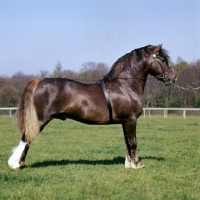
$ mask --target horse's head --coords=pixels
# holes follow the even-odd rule
[[[162,45],[157,45],[159,46],[148,46],[149,57],[148,61],[150,66],[150,74],[152,75],[159,80],[165,82],[163,83],[167,86],[175,82],[176,80],[177,79],[173,69],[169,66],[169,62],[170,58],[167,53],[166,50],[162,49]]]

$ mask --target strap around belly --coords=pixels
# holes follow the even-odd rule
[[[103,90],[105,98],[106,98],[106,102],[108,107],[110,120],[111,122],[113,120],[112,113],[112,109],[110,100],[107,89],[106,88],[105,84],[103,80],[100,81],[100,82],[102,90]]]

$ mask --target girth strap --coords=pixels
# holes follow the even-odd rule
[[[113,118],[112,115],[112,110],[111,103],[109,97],[108,92],[106,88],[105,84],[103,80],[100,80],[101,87],[104,93],[105,99],[106,97],[106,102],[108,107],[110,120],[111,122]]]

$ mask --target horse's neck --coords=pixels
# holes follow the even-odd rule
[[[129,68],[128,70],[123,70],[125,71],[121,72],[118,78],[123,82],[125,83],[123,84],[128,84],[132,87],[133,87],[134,89],[135,85],[143,91],[144,91],[145,86],[148,74],[148,70],[146,69],[145,65],[133,68]]]

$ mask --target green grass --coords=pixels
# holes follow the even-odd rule
[[[140,199],[171,199],[186,199],[191,200],[200,199],[200,118],[188,117],[186,119],[175,117],[170,117],[164,120],[162,117],[142,118],[138,120],[137,134],[138,142],[138,153],[147,168],[138,170],[124,168],[125,151],[125,147],[121,125],[103,126],[89,126],[74,121],[68,120],[64,122],[56,120],[52,121],[43,131],[32,145],[29,151],[26,161],[27,167],[20,171],[11,170],[7,165],[7,161],[12,148],[19,143],[21,136],[18,134],[10,117],[0,116],[0,170],[0,199],[81,199],[115,199],[119,200]]]

